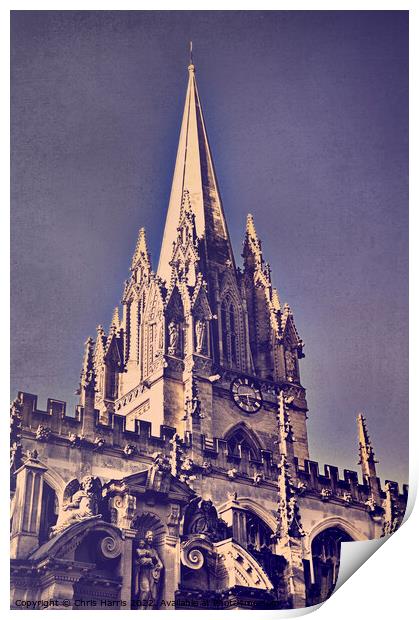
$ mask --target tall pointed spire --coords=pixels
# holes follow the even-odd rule
[[[368,433],[366,425],[366,420],[363,414],[359,413],[357,417],[358,434],[359,442],[359,453],[360,459],[359,463],[361,466],[363,477],[376,478],[376,470],[375,465],[376,461],[372,445]]]
[[[173,245],[176,239],[184,192],[188,190],[195,219],[197,236],[204,239],[204,249],[202,259],[206,264],[209,260],[222,265],[227,263],[234,266],[234,259],[220,196],[196,83],[195,70],[191,54],[188,68],[189,78],[171,193],[157,275],[169,282],[171,271],[170,262],[172,257]]]

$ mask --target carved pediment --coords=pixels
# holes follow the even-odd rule
[[[110,480],[104,487],[105,496],[110,496],[116,494],[122,495],[129,494],[138,496],[148,492],[155,492],[166,495],[168,499],[175,500],[182,504],[188,503],[195,495],[194,491],[186,484],[171,474],[171,465],[166,456],[159,453],[155,455],[155,460],[154,464],[144,470],[118,480]]]

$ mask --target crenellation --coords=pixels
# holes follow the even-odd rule
[[[329,500],[333,499],[342,500],[353,505],[357,505],[361,504],[366,507],[371,504],[371,497],[374,497],[374,490],[377,489],[378,495],[378,499],[383,503],[386,497],[386,492],[381,487],[379,477],[372,481],[365,478],[360,484],[358,472],[352,470],[344,469],[342,478],[337,467],[324,464],[324,472],[320,472],[318,463],[314,461],[304,460],[302,466],[295,458],[297,476],[299,483],[305,485],[305,493],[318,495]],[[398,500],[402,505],[406,506],[408,494],[408,485],[403,485],[403,493],[400,493],[398,484],[390,481],[385,482],[390,485],[392,496]]]
[[[146,454],[151,451],[160,450],[164,448],[166,452],[170,452],[170,442],[176,432],[176,428],[166,425],[160,425],[160,436],[152,436],[152,423],[142,420],[135,420],[133,429],[127,428],[127,417],[116,414],[111,414],[107,422],[101,421],[98,409],[93,412],[97,434],[91,437],[84,437],[81,433],[81,427],[86,410],[82,406],[77,406],[75,416],[66,415],[66,402],[48,398],[46,411],[37,408],[37,395],[20,392],[17,400],[22,403],[23,414],[22,419],[23,430],[34,434],[35,438],[41,441],[47,440],[57,442],[68,441],[72,447],[79,448],[81,447],[94,450],[102,449],[105,445],[107,449],[121,449],[127,445],[134,445],[137,452]]]

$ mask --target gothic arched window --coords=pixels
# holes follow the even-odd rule
[[[318,534],[314,539],[311,546],[312,562],[312,570],[311,583],[306,583],[307,595],[307,601],[309,605],[314,605],[328,599],[334,590],[338,576],[340,561],[341,543],[352,540],[348,534],[339,528],[329,528]],[[306,580],[309,580],[309,571],[306,571]]]
[[[106,388],[105,393],[105,398],[113,400],[117,397],[117,378],[115,369],[111,365],[107,365],[105,373],[106,379],[105,384]]]
[[[246,458],[249,460],[260,460],[260,455],[259,453],[260,449],[255,440],[250,435],[245,428],[240,427],[234,429],[226,436],[228,451],[229,455],[235,457]]]
[[[269,527],[256,515],[249,511],[246,515],[246,524],[247,542],[248,550],[252,552],[260,552],[270,548],[272,544],[272,537],[273,533]]]
[[[234,303],[230,296],[226,296],[222,302],[221,307],[221,321],[222,337],[224,362],[230,366],[238,366],[239,355],[238,354],[238,320],[237,311]]]

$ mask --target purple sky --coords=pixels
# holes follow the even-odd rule
[[[351,469],[357,468],[356,412],[364,410],[377,456],[380,477],[407,481],[408,399],[407,254],[408,250],[408,13],[387,11],[291,12],[71,12],[12,12],[12,397],[18,389],[38,394],[42,408],[48,396],[75,403],[84,341],[100,322],[108,326],[114,306],[119,302],[139,227],[145,225],[155,268],[157,261],[168,200],[187,81],[188,41],[193,40],[198,84],[236,259],[240,259],[246,214],[252,211],[281,299],[292,306],[298,330],[306,344],[306,357],[301,364],[302,381],[308,390],[310,451],[313,459]]]

